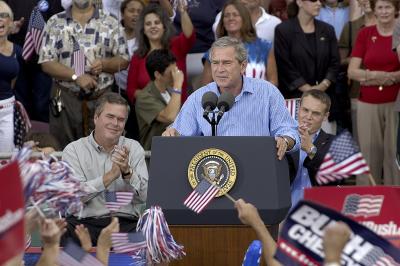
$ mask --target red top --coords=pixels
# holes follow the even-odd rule
[[[130,64],[127,81],[127,94],[129,99],[133,104],[136,90],[141,90],[147,85],[150,80],[150,78],[147,72],[145,64],[147,55],[142,58],[135,54],[132,58]],[[195,34],[194,29],[192,34],[188,39],[182,32],[177,36],[173,37],[170,42],[170,49],[176,58],[176,62],[177,66],[184,74],[184,80],[182,90],[182,102],[186,100],[187,96],[187,87],[186,64],[186,56],[191,48],[195,42]]]
[[[392,36],[383,36],[379,34],[376,25],[362,28],[359,32],[351,56],[361,58],[365,69],[372,71],[381,71],[392,72],[400,70],[400,63],[396,53],[392,51]],[[400,84],[395,84],[391,86],[383,86],[383,90],[379,92],[379,86],[361,86],[359,100],[368,103],[376,103],[374,104],[382,103],[395,102],[400,85]]]

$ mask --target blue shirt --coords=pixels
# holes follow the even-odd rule
[[[340,36],[344,26],[349,20],[350,18],[349,11],[349,7],[341,7],[331,8],[327,6],[320,8],[320,12],[319,14],[316,18],[329,24],[333,26],[335,31],[335,34],[338,40],[340,39]]]
[[[18,60],[20,57],[22,52],[20,47],[13,43],[13,51],[11,55],[7,56],[0,53],[0,100],[4,100],[14,96],[13,88],[11,86],[13,78],[14,80],[17,76],[20,68]]]
[[[290,115],[285,105],[284,98],[276,87],[267,81],[251,78],[243,77],[243,85],[241,93],[235,97],[235,101],[231,109],[224,114],[218,126],[217,136],[279,136],[283,135],[288,136],[295,140],[295,147],[290,151],[295,151],[299,148],[300,138],[297,129],[297,123]],[[171,127],[175,128],[182,136],[212,136],[211,126],[203,117],[203,109],[201,104],[201,100],[204,93],[208,91],[214,91],[219,97],[220,93],[215,82],[213,82],[197,90],[189,96]]]
[[[306,152],[301,149],[300,151],[299,158],[298,170],[296,174],[296,176],[291,186],[291,199],[292,205],[291,209],[295,206],[296,206],[298,202],[304,198],[304,189],[312,187],[312,185],[309,177],[308,170],[303,165],[304,161],[308,155],[307,154]],[[313,136],[313,142],[315,141],[319,134],[320,130]]]

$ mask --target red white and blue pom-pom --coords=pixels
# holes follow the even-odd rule
[[[18,160],[20,168],[21,176],[24,188],[24,195],[26,204],[33,204],[37,206],[41,204],[45,205],[54,212],[62,214],[79,212],[82,208],[82,203],[80,198],[86,194],[82,187],[79,179],[74,176],[72,168],[65,162],[59,161],[53,157],[49,157],[42,160],[38,159],[34,161],[30,161],[31,147],[27,146],[22,148],[16,155],[14,159]]]
[[[152,206],[151,208],[146,210],[140,218],[137,225],[137,232],[141,231],[145,237],[147,242],[147,259],[154,263],[169,262],[173,260],[179,259],[186,255],[184,251],[184,247],[175,242],[175,241],[169,230],[168,224],[165,218],[161,208],[158,206]],[[138,256],[133,256],[134,260],[137,262],[144,259],[144,251],[136,255]]]

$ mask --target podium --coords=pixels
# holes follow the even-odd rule
[[[242,198],[256,206],[265,224],[275,225],[284,219],[291,205],[290,198],[289,172],[286,159],[279,161],[276,154],[276,144],[273,137],[230,137],[153,137],[148,189],[147,206],[157,205],[161,206],[176,241],[184,245],[188,257],[170,265],[241,265],[247,247],[256,237],[252,229],[242,225],[232,202],[224,196],[215,198],[199,215],[184,206],[183,202],[193,190],[188,180],[188,173],[191,163],[201,151],[208,149],[216,149],[224,151],[232,158],[236,167],[236,180],[234,185],[228,193],[235,199]]]

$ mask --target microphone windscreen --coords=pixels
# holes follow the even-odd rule
[[[210,110],[214,110],[217,105],[218,97],[214,92],[210,91],[204,93],[202,97],[202,105],[203,109],[207,109],[205,108],[210,107]]]
[[[229,110],[232,106],[234,102],[234,97],[231,93],[225,92],[223,92],[218,99],[217,105],[218,109],[221,109],[222,106],[224,106],[225,110],[224,109],[225,112]]]

